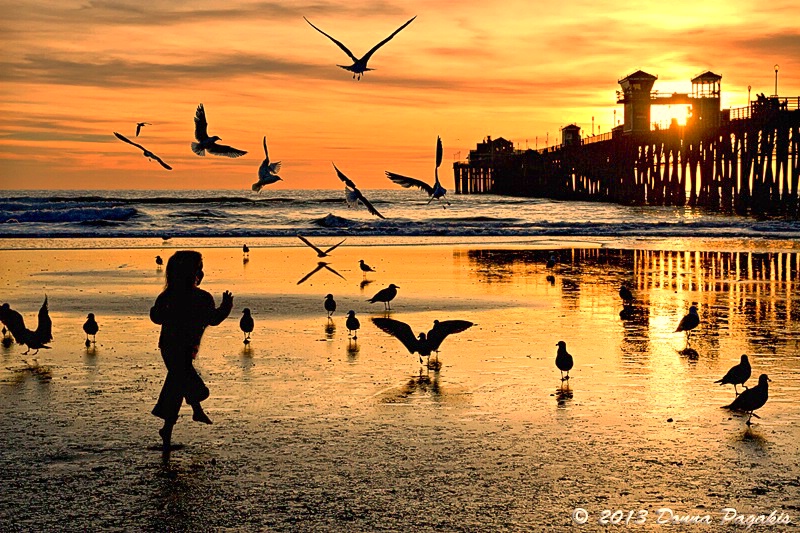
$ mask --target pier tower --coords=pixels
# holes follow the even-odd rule
[[[575,124],[571,124],[561,129],[562,133],[562,146],[580,146],[581,142],[580,132],[581,128]]]
[[[720,126],[721,110],[721,102],[720,98],[721,88],[721,76],[710,71],[706,71],[691,80],[692,86],[692,113],[691,122],[694,127],[707,128],[716,128]]]
[[[618,103],[624,104],[624,118],[623,133],[650,132],[650,121],[651,91],[657,77],[639,70],[618,81],[622,88],[622,92],[618,92]]]

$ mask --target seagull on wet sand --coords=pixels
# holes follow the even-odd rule
[[[324,301],[324,308],[328,314],[328,318],[331,318],[336,309],[337,305],[332,294],[327,294]]]
[[[258,181],[252,185],[252,190],[259,193],[264,186],[283,180],[277,174],[281,167],[281,161],[270,163],[267,147],[266,136],[263,136],[263,143],[265,158],[261,164],[258,171]]]
[[[364,262],[363,258],[362,260],[359,260],[359,266],[365,278],[368,272],[375,272],[375,270]]]
[[[300,240],[308,246],[312,248],[317,254],[317,256],[321,258],[326,257],[336,248],[342,244],[347,239],[344,239],[338,243],[330,247],[323,251],[319,248],[313,244],[301,235],[296,235]]]
[[[99,327],[96,321],[94,313],[88,313],[86,322],[83,325],[83,329],[86,334],[86,339],[85,344],[88,348],[92,342],[96,343],[96,335],[99,330]],[[89,340],[89,334],[93,337],[92,341]]]
[[[147,122],[137,122],[136,133],[135,135],[138,137],[141,130],[145,125],[151,125],[151,123]]]
[[[242,248],[243,254],[249,254],[250,249],[249,248],[247,245],[248,244],[243,244]]]
[[[163,264],[163,259],[161,258],[162,257],[158,255],[155,257],[155,261],[158,267],[161,267]]]
[[[195,137],[198,142],[191,142],[192,151],[199,156],[205,156],[206,151],[214,155],[234,158],[246,155],[246,151],[240,150],[227,145],[217,144],[217,141],[222,139],[218,136],[209,136],[207,132],[208,126],[203,104],[201,102],[197,108],[195,118]]]
[[[619,290],[619,295],[622,300],[624,305],[628,305],[632,304],[634,299],[633,295],[631,291],[626,284],[622,284]]]
[[[569,380],[569,372],[573,367],[574,362],[572,356],[567,351],[565,341],[559,341],[557,344],[558,348],[555,362],[557,367],[561,372],[561,381]],[[567,374],[565,378],[564,375],[565,371]]]
[[[343,65],[336,65],[341,68],[353,73],[353,78],[359,80],[366,71],[374,70],[367,67],[367,63],[371,57],[378,49],[389,41],[398,33],[412,22],[417,17],[415,16],[401,26],[388,37],[376,45],[360,58],[356,58],[354,54],[341,42],[337,40],[314,25],[305,17],[306,22],[319,32],[328,38],[334,43],[353,60],[353,64],[349,66]]]
[[[360,328],[360,324],[359,320],[355,317],[355,311],[351,310],[347,313],[346,325],[349,335],[352,335],[352,339],[355,340],[357,339],[357,332]]]
[[[254,320],[251,314],[251,310],[248,308],[244,308],[242,316],[239,323],[240,328],[244,334],[244,338],[243,343],[246,345],[250,343],[250,335],[254,329]]]
[[[766,374],[760,374],[758,385],[743,391],[737,396],[731,404],[723,407],[731,410],[742,411],[749,414],[747,425],[751,425],[750,421],[753,415],[759,418],[754,411],[764,406],[768,399],[768,382],[771,381]]]
[[[739,384],[746,388],[748,388],[743,384],[747,381],[751,375],[751,366],[747,355],[743,354],[740,359],[740,363],[734,366],[727,372],[723,378],[714,382],[722,385],[729,384],[733,384],[735,389],[735,394],[738,396],[737,384]]]
[[[124,136],[117,132],[113,132],[117,138],[142,150],[144,156],[151,160],[155,160],[164,168],[168,170],[172,170],[172,167],[163,161],[162,159],[152,152],[148,150],[141,145],[134,142],[128,139]]]
[[[391,308],[389,302],[395,298],[397,294],[397,290],[399,287],[391,283],[388,287],[381,290],[372,297],[371,299],[367,300],[370,303],[383,302],[385,306],[385,310],[390,310]]]
[[[416,187],[426,192],[429,196],[428,205],[435,199],[450,205],[444,198],[447,190],[440,185],[438,174],[438,169],[441,164],[443,151],[441,139],[437,136],[436,162],[435,173],[435,181],[433,186],[414,178],[408,177],[387,171],[385,173],[389,179],[405,188],[409,188]],[[446,208],[443,204],[442,208]]]
[[[697,327],[700,322],[700,318],[697,312],[697,307],[693,305],[689,308],[689,312],[681,320],[675,332],[679,332],[686,331],[687,346],[690,339],[691,331]]]
[[[345,183],[345,192],[348,205],[355,206],[360,202],[365,206],[370,213],[382,219],[385,218],[363,195],[352,180],[344,174],[333,163],[333,166],[340,180]]]
[[[41,349],[51,349],[45,345],[52,340],[52,322],[49,315],[48,302],[46,295],[44,301],[38,313],[38,319],[37,328],[34,332],[26,327],[22,315],[18,312],[10,308],[9,304],[5,303],[0,306],[0,320],[8,329],[18,344],[26,345],[29,349],[22,353],[25,355],[29,353],[31,349],[35,349],[34,356]]]
[[[423,356],[430,358],[432,352],[438,352],[438,348],[447,336],[464,331],[475,324],[471,322],[463,320],[434,321],[434,327],[426,333],[421,331],[416,337],[410,326],[402,321],[386,318],[377,318],[372,318],[373,323],[380,329],[401,341],[411,354],[418,353],[420,364]]]

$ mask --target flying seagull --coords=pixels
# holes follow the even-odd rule
[[[356,58],[354,54],[342,43],[315,26],[305,17],[306,22],[319,32],[330,39],[334,43],[350,57],[354,62],[351,66],[341,65],[336,65],[346,70],[353,72],[353,78],[359,80],[366,71],[375,70],[367,67],[367,63],[371,57],[378,49],[389,41],[398,33],[412,22],[417,17],[415,16],[397,29],[388,37],[376,45],[371,49],[361,58]]]
[[[749,378],[751,375],[751,368],[747,354],[743,354],[740,359],[740,363],[732,367],[723,378],[714,382],[722,385],[729,384],[733,384],[735,389],[735,394],[738,396],[737,384],[741,384],[743,387],[747,388],[744,384]]]
[[[258,181],[252,185],[252,190],[259,193],[264,186],[283,180],[277,174],[281,167],[281,161],[270,163],[266,141],[266,135],[263,138],[263,143],[265,158],[258,170]]]
[[[411,354],[418,353],[420,362],[423,363],[422,356],[430,357],[432,352],[438,352],[438,348],[447,336],[464,331],[474,325],[471,321],[459,320],[434,321],[434,327],[426,333],[421,331],[416,337],[410,326],[402,321],[386,318],[376,318],[371,319],[377,327],[401,341]]]
[[[313,244],[301,235],[296,235],[300,240],[308,246],[312,248],[317,254],[317,256],[321,258],[326,257],[336,248],[342,244],[347,239],[344,239],[338,243],[330,247],[323,251],[319,248]]]
[[[429,196],[428,205],[435,199],[450,205],[444,198],[447,190],[441,186],[438,176],[438,169],[442,161],[443,150],[440,137],[437,137],[435,180],[433,186],[414,178],[408,177],[387,171],[385,173],[388,178],[395,183],[405,188],[409,188],[416,187],[426,192]],[[443,209],[446,206],[442,205]]]
[[[114,132],[114,135],[119,139],[138,148],[143,151],[143,155],[149,159],[155,160],[163,167],[168,170],[172,170],[172,167],[166,163],[159,157],[157,155],[146,149],[142,146],[130,140],[124,136],[117,132]]]
[[[9,304],[5,303],[0,306],[0,320],[8,329],[18,344],[26,345],[29,348],[22,354],[28,354],[31,349],[35,349],[34,356],[41,348],[48,349],[51,347],[45,345],[52,340],[52,322],[49,315],[47,298],[46,295],[44,301],[38,313],[38,321],[37,328],[34,332],[26,327],[22,315],[18,312],[10,308]]]
[[[218,136],[209,137],[207,131],[208,126],[203,105],[201,102],[197,108],[195,118],[195,137],[198,142],[192,142],[191,147],[194,153],[200,156],[204,156],[206,151],[214,155],[235,158],[246,154],[248,152],[228,146],[216,143],[222,139]]]
[[[136,135],[138,137],[141,130],[145,125],[152,125],[151,123],[147,122],[137,122]]]
[[[766,374],[760,374],[758,385],[744,391],[738,395],[732,403],[723,407],[732,410],[742,411],[750,414],[746,423],[749,427],[751,424],[750,419],[754,416],[761,418],[753,412],[764,405],[768,399],[768,382],[771,381]]]
[[[557,367],[561,372],[561,378],[562,382],[569,379],[569,372],[573,367],[574,362],[572,356],[566,351],[566,343],[560,340],[557,344],[558,348],[555,362]],[[563,372],[567,373],[565,378]]]
[[[335,170],[340,180],[345,183],[345,188],[346,198],[349,205],[356,205],[359,201],[365,206],[370,213],[382,219],[386,218],[381,214],[375,208],[363,195],[352,180],[345,175],[333,164]]]

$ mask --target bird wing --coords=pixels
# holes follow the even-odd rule
[[[358,199],[362,202],[370,213],[382,219],[386,218],[379,212],[377,210],[361,193],[357,188],[355,191],[358,195]]]
[[[220,156],[224,156],[232,158],[236,158],[247,154],[247,151],[237,149],[230,146],[214,143],[206,147],[206,149],[209,153]]]
[[[24,319],[20,313],[10,308],[4,308],[0,314],[0,321],[6,326],[17,343],[23,344],[23,340],[27,338],[29,331],[25,326]]]
[[[269,172],[272,174],[276,174],[280,171],[281,165],[281,161],[277,161],[279,162],[270,163],[269,166]]]
[[[163,161],[160,157],[155,154],[151,152],[150,151],[151,156],[163,167],[168,170],[173,170],[171,169],[173,168]]]
[[[461,332],[473,326],[473,322],[462,320],[447,320],[436,323],[432,329],[428,332],[427,339],[432,350],[437,350],[440,345],[448,335]]]
[[[436,161],[436,168],[438,169],[441,164],[443,156],[443,148],[441,140],[441,138],[437,136],[437,140]]]
[[[195,125],[195,136],[196,140],[201,142],[208,139],[207,127],[208,126],[205,113],[203,104],[201,102],[197,108],[195,118],[194,117]]]
[[[300,280],[297,283],[297,285],[300,285],[321,269],[327,265],[323,262],[319,262],[317,267],[310,272]]]
[[[142,146],[130,140],[123,135],[117,132],[114,132],[114,135],[119,139],[138,148],[143,151],[147,150]]]
[[[324,251],[326,252],[323,253],[327,254],[329,253],[342,244],[347,239],[343,239],[343,240],[331,247]]]
[[[429,195],[433,195],[433,187],[423,181],[413,178],[386,171],[385,173],[388,178],[395,183],[400,185],[405,188],[409,188],[416,187],[425,191]]]
[[[301,235],[297,235],[298,238],[304,243],[310,247],[318,253],[318,255],[325,255],[325,252],[324,252],[309,241]]]
[[[52,340],[52,322],[48,310],[48,300],[45,295],[45,299],[38,313],[38,323],[37,328],[33,335],[34,339],[43,344]]]
[[[266,136],[264,136],[263,139],[263,146],[265,155],[265,159],[263,163],[262,162],[262,166],[267,165],[265,166],[269,166],[269,158],[266,140]]]
[[[354,182],[351,180],[336,167],[335,163],[332,163],[335,170],[339,179],[343,182],[348,186],[358,192],[358,189]]]
[[[348,48],[342,43],[328,34],[323,31],[314,25],[305,17],[303,17],[309,25],[310,25],[316,30],[328,38],[333,42],[341,49],[355,62],[359,61]],[[375,50],[369,52],[370,54]]]
[[[339,273],[334,269],[326,264],[322,265],[328,270],[339,277],[343,279],[347,279]]]
[[[353,189],[352,194],[356,196],[358,200],[362,202],[370,213],[383,219],[385,219],[385,217],[377,211],[377,210],[363,195],[352,180],[351,180],[338,169],[333,162],[333,166],[340,180],[344,182],[349,187]],[[348,203],[350,203],[351,194],[348,190]]]
[[[401,26],[390,35],[367,52],[361,59],[361,60],[365,65],[373,54],[376,51],[394,37],[398,33],[412,22],[416,17],[416,15]]]
[[[400,340],[410,353],[415,353],[419,347],[419,340],[415,336],[410,326],[404,322],[388,318],[378,317],[371,319],[378,328]]]
[[[137,138],[143,125],[143,123],[137,123],[136,134]]]

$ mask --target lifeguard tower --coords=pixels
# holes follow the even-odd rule
[[[571,124],[566,126],[561,129],[562,135],[562,146],[580,146],[581,142],[580,132],[581,128],[575,124]]]
[[[651,90],[658,77],[639,70],[618,81],[622,88],[622,92],[618,92],[618,103],[624,104],[624,115],[623,134],[650,132],[650,122]]]
[[[721,90],[721,76],[710,71],[706,71],[691,80],[692,86],[691,102],[692,108],[691,124],[695,127],[706,128],[715,128],[719,126],[721,122],[721,102],[720,98]]]

